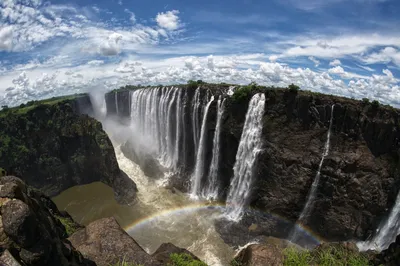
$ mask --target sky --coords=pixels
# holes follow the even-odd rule
[[[264,85],[286,86],[292,83],[299,85],[303,89],[360,99],[367,98],[400,107],[400,7],[400,0],[239,0],[219,1],[211,0],[195,1],[173,0],[169,1],[95,0],[48,1],[40,0],[0,0],[0,105],[16,106],[27,101],[93,90],[111,90],[128,84],[163,85],[185,83],[190,79],[216,83],[223,82],[239,84],[254,82]]]

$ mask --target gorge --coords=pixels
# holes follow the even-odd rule
[[[91,213],[97,218],[113,215],[131,236],[149,253],[154,252],[161,243],[168,242],[187,249],[211,265],[227,265],[234,255],[234,249],[255,240],[260,241],[260,236],[286,238],[303,246],[314,245],[323,241],[354,241],[359,243],[359,247],[379,245],[379,249],[386,249],[396,237],[400,228],[398,223],[399,205],[397,198],[400,186],[399,167],[399,131],[398,110],[389,107],[328,95],[315,94],[311,92],[253,86],[250,91],[245,87],[236,88],[226,85],[201,84],[197,86],[151,87],[145,88],[127,87],[101,95],[83,96],[80,101],[74,100],[74,113],[87,113],[99,120],[110,138],[115,152],[107,161],[117,163],[120,169],[115,168],[114,177],[121,168],[124,177],[134,182],[117,184],[104,178],[72,182],[54,193],[52,189],[43,190],[51,197],[70,187],[54,199],[60,209],[67,210],[77,221],[87,225],[96,218],[84,218]],[[101,181],[113,187],[130,187],[123,189],[134,191],[135,196],[131,196],[130,205],[122,205],[116,202],[110,203],[113,195],[106,197],[107,188],[95,187],[105,193],[95,196],[94,202],[103,196],[109,199],[101,205],[114,207],[94,210],[91,204],[85,206],[83,202],[88,201],[92,184],[87,188],[73,187],[94,182]],[[2,156],[0,162],[9,173],[27,177],[26,183],[35,185],[35,176],[27,170],[15,167]],[[80,188],[84,191],[81,200],[74,198]],[[107,175],[107,171],[99,169],[98,175]],[[50,114],[58,114],[55,109]]]

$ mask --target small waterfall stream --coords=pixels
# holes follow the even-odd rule
[[[198,150],[198,144],[200,131],[199,130],[199,118],[201,110],[200,93],[200,87],[196,89],[193,101],[192,108],[192,121],[193,131],[194,151],[197,152]]]
[[[192,176],[191,183],[191,193],[192,197],[198,197],[200,193],[201,187],[201,182],[204,176],[205,156],[205,145],[207,138],[207,117],[210,105],[214,100],[214,96],[211,96],[210,100],[208,101],[203,113],[203,117],[202,121],[200,138],[196,159],[196,161],[194,173]]]
[[[208,182],[203,192],[203,196],[209,200],[214,200],[218,199],[218,172],[220,160],[220,147],[221,129],[222,119],[224,114],[225,108],[225,99],[222,99],[222,96],[219,96],[217,104],[217,118],[216,125],[213,142],[212,158],[208,176]]]
[[[265,105],[265,95],[260,93],[254,95],[250,101],[238,149],[236,156],[236,161],[233,169],[234,171],[234,176],[231,183],[226,203],[227,205],[227,216],[230,220],[239,221],[246,206],[251,192],[251,188],[253,181],[254,167],[262,146],[261,140],[262,128],[262,121]]]
[[[118,99],[118,93],[116,92],[114,92],[115,98],[116,113],[118,116],[119,114]]]
[[[357,244],[358,248],[362,251],[366,251],[370,249],[381,251],[389,247],[390,244],[396,240],[396,236],[400,234],[400,191],[397,196],[395,204],[392,209],[389,216],[379,227],[375,236],[371,240],[363,242],[358,242]]]
[[[331,129],[333,122],[334,105],[332,105],[331,108],[331,114],[329,126],[327,134],[327,138],[324,147],[321,160],[315,177],[312,184],[311,189],[307,197],[306,203],[297,221],[297,223],[303,223],[307,218],[310,214],[313,208],[316,196],[316,194],[320,178],[322,166],[324,161],[326,157],[329,153],[330,145]],[[298,231],[295,227],[294,229],[291,233],[289,238],[292,242],[296,241],[299,236]]]

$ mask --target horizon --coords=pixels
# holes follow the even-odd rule
[[[93,2],[89,0],[79,1],[5,0],[0,6],[0,105],[14,106],[30,101],[95,90],[103,91],[117,89],[128,84],[157,85],[185,84],[188,80],[201,80],[211,83],[231,83],[243,85],[253,82],[265,86],[287,87],[291,83],[298,85],[300,89],[358,99],[367,98],[397,107],[400,105],[400,29],[394,25],[400,25],[400,18],[396,15],[400,9],[400,2],[393,0],[315,0],[297,1],[291,0],[262,2],[249,0],[229,2],[229,3],[206,1],[199,3],[182,3],[176,0],[166,3],[158,0],[150,3],[132,3],[122,0]]]

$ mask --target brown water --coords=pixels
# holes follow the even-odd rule
[[[60,209],[68,211],[74,219],[84,225],[100,218],[114,216],[121,225],[147,252],[152,253],[163,243],[170,242],[180,247],[187,249],[210,265],[228,265],[235,252],[232,248],[223,242],[214,228],[214,222],[221,214],[219,208],[208,206],[208,203],[191,200],[188,195],[179,192],[174,193],[164,188],[162,180],[157,182],[152,181],[147,178],[136,164],[126,158],[117,146],[115,151],[120,168],[135,182],[138,188],[137,203],[130,206],[119,205],[115,200],[112,189],[102,183],[98,182],[87,185],[72,187],[53,199]]]

